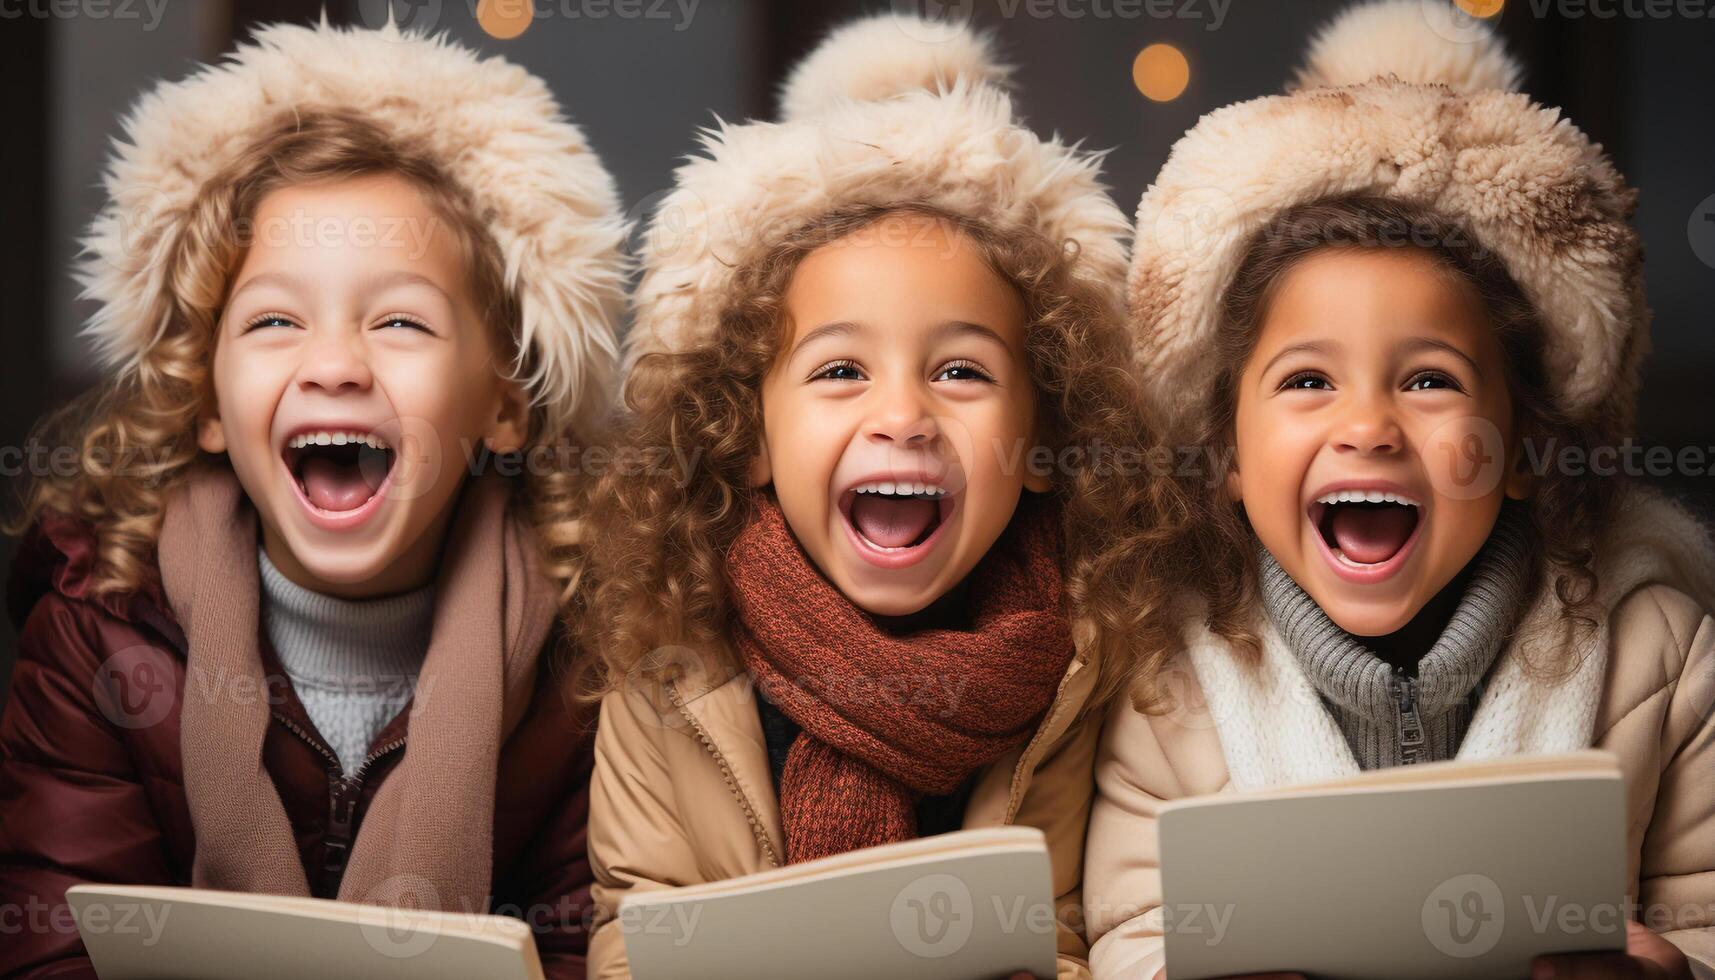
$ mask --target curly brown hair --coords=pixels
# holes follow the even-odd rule
[[[24,488],[17,516],[6,523],[8,533],[19,534],[48,510],[77,519],[94,530],[98,554],[89,589],[98,596],[136,589],[154,575],[154,551],[168,494],[206,454],[196,444],[196,420],[214,398],[209,371],[226,296],[245,254],[247,228],[264,196],[285,185],[394,173],[411,182],[456,235],[478,309],[483,312],[501,363],[511,363],[510,381],[529,376],[530,366],[519,357],[520,311],[515,297],[505,283],[504,258],[467,194],[423,151],[396,143],[373,124],[350,112],[322,110],[296,113],[249,147],[194,197],[184,228],[159,274],[167,286],[151,319],[162,327],[147,348],[113,377],[42,420],[31,437],[38,445],[76,447],[76,466],[39,474]],[[575,475],[535,466],[526,470],[520,489],[550,572],[565,597],[576,591],[582,568]],[[587,434],[549,431],[548,413],[538,405],[531,410],[526,450]]]
[[[600,502],[589,507],[592,537],[602,543],[582,621],[584,645],[601,658],[600,673],[585,688],[592,696],[636,680],[660,678],[656,651],[689,649],[705,663],[735,666],[727,640],[731,610],[724,555],[751,516],[750,463],[762,439],[761,385],[786,340],[785,295],[795,270],[808,253],[891,215],[909,213],[940,221],[966,239],[1025,302],[1028,368],[1038,395],[1040,444],[1060,455],[1067,448],[1097,449],[1054,471],[1051,492],[1062,506],[1064,590],[1080,647],[1100,672],[1092,706],[1107,700],[1125,683],[1125,667],[1139,651],[1164,647],[1171,622],[1164,603],[1176,574],[1169,539],[1156,522],[1175,527],[1188,517],[1192,503],[1172,484],[1137,479],[1118,455],[1150,446],[1127,337],[1116,304],[1103,290],[1079,277],[1077,249],[1028,230],[990,228],[939,210],[917,205],[843,207],[795,230],[737,272],[728,294],[713,299],[721,327],[707,343],[641,357],[628,378],[618,440],[636,459],[670,452],[680,466],[648,465],[642,474],[612,470],[590,489]]]
[[[1232,459],[1238,380],[1258,342],[1259,328],[1288,273],[1307,256],[1326,249],[1417,248],[1432,257],[1442,270],[1479,297],[1503,350],[1518,432],[1545,445],[1586,448],[1618,438],[1600,422],[1569,417],[1555,406],[1545,364],[1545,333],[1541,318],[1495,253],[1481,247],[1457,224],[1432,211],[1389,199],[1351,197],[1310,202],[1286,209],[1254,235],[1223,298],[1218,335],[1209,356],[1222,368],[1198,409],[1186,415],[1181,437],[1205,449],[1204,459]],[[1562,609],[1562,636],[1536,645],[1551,651],[1565,650],[1574,631],[1596,630],[1595,597],[1597,587],[1593,530],[1602,527],[1614,504],[1614,481],[1578,478],[1551,466],[1540,473],[1527,507],[1536,550],[1526,594],[1535,594],[1547,575]],[[1257,541],[1241,506],[1226,493],[1219,472],[1186,487],[1199,501],[1196,515],[1179,529],[1190,561],[1185,586],[1201,599],[1208,629],[1248,657],[1261,651],[1255,623],[1260,581],[1254,558]],[[1559,673],[1576,665],[1527,658],[1527,664],[1541,673]]]

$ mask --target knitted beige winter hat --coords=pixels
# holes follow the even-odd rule
[[[1254,234],[1287,207],[1329,198],[1363,196],[1388,198],[1427,208],[1459,224],[1481,246],[1496,253],[1544,320],[1548,337],[1547,364],[1557,405],[1572,416],[1629,428],[1647,338],[1640,244],[1629,222],[1636,198],[1599,147],[1558,113],[1515,91],[1521,72],[1487,26],[1460,25],[1447,17],[1440,0],[1381,0],[1347,9],[1314,40],[1294,91],[1211,111],[1175,145],[1165,167],[1140,202],[1128,288],[1129,314],[1150,396],[1170,419],[1186,413],[1216,375],[1208,353],[1219,321],[1222,299]]]
[[[338,109],[361,116],[403,146],[426,154],[469,194],[503,255],[505,275],[523,313],[517,374],[535,403],[545,407],[555,431],[604,414],[615,380],[618,351],[616,323],[623,306],[627,268],[621,249],[627,232],[615,183],[540,79],[499,57],[486,57],[448,40],[403,32],[391,24],[381,30],[332,28],[325,23],[315,27],[276,25],[263,28],[224,61],[148,91],[126,116],[104,177],[108,201],[88,230],[76,273],[87,295],[102,304],[86,329],[106,366],[128,371],[167,326],[168,258],[187,229],[190,207],[201,188],[261,137],[305,109]]]
[[[851,205],[925,204],[1001,230],[1031,228],[1080,250],[1075,273],[1117,295],[1124,275],[1124,240],[1128,224],[1099,181],[1100,155],[1035,134],[1015,119],[1004,86],[1010,71],[995,60],[992,39],[965,26],[886,13],[846,25],[834,33],[792,73],[782,92],[783,122],[717,123],[702,134],[703,153],[678,168],[675,185],[655,209],[640,251],[644,272],[635,296],[635,320],[627,342],[628,360],[646,352],[678,350],[713,337],[720,303],[736,271],[795,230],[833,210]]]

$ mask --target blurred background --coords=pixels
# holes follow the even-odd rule
[[[147,84],[181,77],[231,48],[261,22],[316,20],[379,26],[390,15],[387,0],[0,0],[0,115],[4,261],[0,268],[0,447],[18,447],[43,412],[93,383],[96,376],[78,330],[91,311],[67,273],[83,227],[101,203],[100,174],[118,119]],[[1526,66],[1526,91],[1563,112],[1605,147],[1641,194],[1637,222],[1645,242],[1654,337],[1638,422],[1641,444],[1702,451],[1697,470],[1650,477],[1715,514],[1715,192],[1715,0],[1423,0],[1492,21]],[[696,130],[716,120],[773,116],[780,79],[832,26],[853,16],[890,9],[887,0],[393,0],[390,13],[404,27],[443,31],[466,44],[513,59],[546,79],[613,172],[636,218],[668,185],[676,162],[696,148]],[[1108,180],[1129,213],[1175,141],[1201,114],[1225,104],[1278,90],[1298,64],[1306,40],[1344,5],[1340,0],[891,0],[893,10],[968,15],[994,30],[1017,73],[1020,109],[1034,128],[1108,150]],[[0,628],[0,685],[9,673],[14,631]],[[9,565],[14,541],[4,540],[0,560]]]

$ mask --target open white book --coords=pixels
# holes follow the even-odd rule
[[[1009,827],[962,831],[815,860],[724,881],[629,894],[620,902],[619,918],[633,980],[704,980],[711,977],[744,977],[748,980],[798,980],[809,975],[827,980],[989,980],[1023,970],[1041,978],[1055,976],[1055,921],[1050,863],[1043,835],[1034,828]]]
[[[395,909],[308,898],[296,898],[189,888],[79,884],[66,892],[83,941],[101,980],[228,980],[239,975],[254,980],[456,980],[543,980],[531,929],[520,920],[499,916]]]
[[[1516,978],[1529,976],[1529,960],[1540,953],[1623,949],[1627,915],[1624,786],[1615,758],[1605,752],[1584,752],[1471,762],[1456,761],[1385,769],[1346,780],[1247,794],[1221,794],[1168,803],[1158,821],[1169,980],[1186,980],[1288,969],[1323,978]]]

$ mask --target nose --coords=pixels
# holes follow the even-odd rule
[[[933,442],[939,433],[939,426],[934,415],[929,410],[929,399],[916,385],[903,381],[890,385],[877,385],[873,391],[873,408],[865,424],[865,433],[868,438],[902,447],[921,447]]]
[[[299,386],[306,389],[317,389],[330,394],[368,390],[374,380],[358,331],[328,331],[316,337],[304,351],[297,379]]]
[[[1335,449],[1344,452],[1353,452],[1363,455],[1390,455],[1404,448],[1404,433],[1395,416],[1392,403],[1385,393],[1373,392],[1354,397],[1340,412],[1332,436]]]

